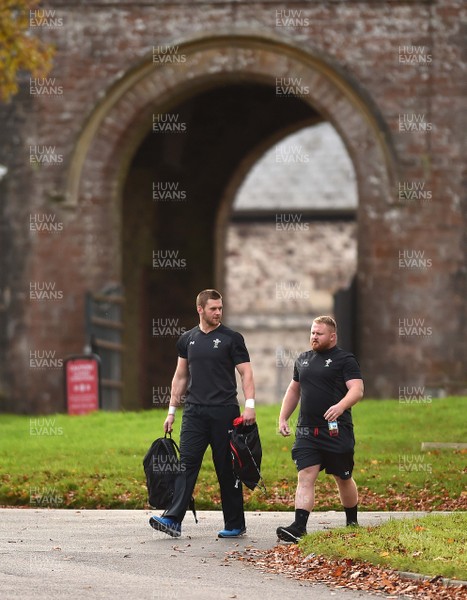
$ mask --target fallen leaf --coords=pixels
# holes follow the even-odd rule
[[[354,579],[360,576],[362,572],[361,571],[357,571],[355,572],[350,575],[350,579]]]
[[[297,545],[280,545],[267,550],[259,550],[255,548],[245,548],[243,552],[237,550],[233,551],[228,555],[230,559],[240,560],[263,572],[281,574],[288,578],[313,583],[324,583],[334,589],[350,589],[390,594],[387,597],[405,597],[427,600],[465,600],[467,592],[467,586],[446,586],[439,579],[414,581],[409,582],[401,577],[396,571],[376,566],[369,563],[356,563],[350,559],[329,559],[323,556],[311,554],[304,558],[302,553]]]

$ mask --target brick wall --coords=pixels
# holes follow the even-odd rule
[[[426,390],[461,391],[466,389],[464,363],[466,275],[465,268],[465,208],[463,185],[464,128],[462,118],[465,63],[464,7],[462,2],[296,2],[293,13],[281,13],[283,5],[276,2],[97,2],[76,3],[56,0],[47,5],[61,25],[37,27],[40,37],[57,45],[54,71],[50,74],[64,94],[30,95],[28,78],[24,79],[20,94],[8,105],[0,107],[0,119],[5,137],[0,150],[0,162],[9,169],[2,183],[2,236],[6,236],[9,252],[2,256],[2,372],[3,408],[21,412],[63,409],[61,370],[55,366],[39,371],[30,368],[30,352],[53,352],[56,360],[84,346],[82,318],[84,292],[121,279],[121,191],[133,156],[150,126],[151,104],[164,111],[210,85],[221,86],[227,81],[269,82],[273,89],[275,76],[298,75],[310,88],[309,104],[336,127],[355,165],[359,198],[358,221],[358,280],[360,355],[370,395],[397,395],[400,386],[425,386]],[[182,48],[189,64],[152,65],[153,49],[166,46]],[[60,301],[31,302],[30,285],[47,281],[64,294]],[[48,215],[61,230],[33,231],[30,221]],[[404,259],[417,251],[423,259],[406,268]],[[252,162],[262,153],[251,146]],[[45,152],[50,164],[36,164]],[[420,120],[411,130],[403,124]]]

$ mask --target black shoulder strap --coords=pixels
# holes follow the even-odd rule
[[[178,456],[180,456],[180,448],[172,437],[171,434],[171,432],[167,432],[164,436],[164,440],[168,440],[172,446],[176,449]]]

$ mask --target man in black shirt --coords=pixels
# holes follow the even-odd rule
[[[177,342],[178,360],[172,384],[168,415],[164,423],[164,432],[172,431],[176,408],[180,405],[181,397],[186,393],[185,407],[183,413],[180,437],[180,457],[182,466],[176,480],[173,501],[162,517],[152,516],[149,521],[152,527],[174,537],[181,536],[181,524],[189,504],[207,446],[211,446],[213,460],[220,488],[224,522],[224,529],[218,533],[218,537],[238,537],[246,532],[242,488],[233,473],[229,443],[233,420],[240,415],[235,370],[239,373],[246,401],[243,416],[245,425],[253,424],[256,420],[254,405],[255,392],[253,375],[248,352],[241,334],[230,329],[221,323],[223,305],[221,294],[215,290],[209,289],[198,293],[196,303],[200,321],[198,326],[184,333]]]
[[[296,543],[306,532],[307,521],[314,504],[314,494],[315,482],[321,470],[326,468],[326,473],[334,476],[346,514],[347,525],[358,525],[357,518],[358,492],[352,476],[355,439],[354,439],[351,407],[363,397],[363,382],[359,366],[354,356],[337,346],[337,325],[332,317],[322,316],[314,319],[311,331],[311,350],[300,354],[294,365],[293,377],[284,396],[279,418],[279,431],[284,436],[290,435],[288,420],[300,401],[300,411],[292,457],[298,469],[298,483],[295,498],[295,521],[290,526],[277,528],[278,539]]]

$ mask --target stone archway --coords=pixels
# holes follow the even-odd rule
[[[310,89],[309,96],[302,98],[335,126],[341,136],[354,163],[357,173],[360,198],[387,201],[396,180],[396,162],[387,127],[372,102],[358,85],[323,57],[309,54],[288,42],[271,36],[226,33],[204,37],[177,44],[177,53],[185,57],[183,64],[162,63],[155,67],[152,61],[138,66],[117,82],[90,116],[76,144],[68,175],[65,206],[75,206],[84,199],[94,197],[102,191],[116,200],[120,191],[124,174],[134,152],[147,132],[147,119],[156,104],[160,113],[177,103],[182,99],[227,82],[239,80],[273,84],[276,77],[297,77]],[[250,167],[265,148],[258,148],[257,153],[249,156]],[[95,178],[85,176],[90,173],[103,181],[96,190]]]
[[[360,312],[369,316],[360,330],[360,355],[363,362],[367,359],[367,369],[378,369],[377,361],[372,366],[371,339],[379,329],[375,307],[379,300],[375,292],[379,275],[370,259],[374,240],[372,226],[374,220],[382,215],[390,198],[395,172],[395,162],[387,133],[376,109],[358,86],[323,57],[311,55],[282,39],[247,33],[228,32],[204,37],[178,44],[175,51],[185,60],[175,63],[149,61],[138,66],[117,82],[90,117],[76,145],[68,179],[66,205],[74,207],[90,201],[100,213],[102,221],[110,224],[97,242],[114,260],[103,259],[91,269],[97,282],[106,270],[106,278],[121,279],[122,267],[121,234],[123,225],[121,208],[124,185],[135,153],[147,135],[154,112],[165,113],[199,95],[223,87],[240,83],[273,87],[276,77],[298,78],[311,92],[302,101],[313,111],[332,123],[341,136],[354,163],[357,176],[359,196],[359,226],[367,233],[359,239],[359,276]],[[246,172],[264,150],[264,143],[253,147],[217,203],[217,238],[225,228],[236,181],[240,183],[239,173]],[[219,266],[221,260],[221,247],[219,243],[212,245]]]

